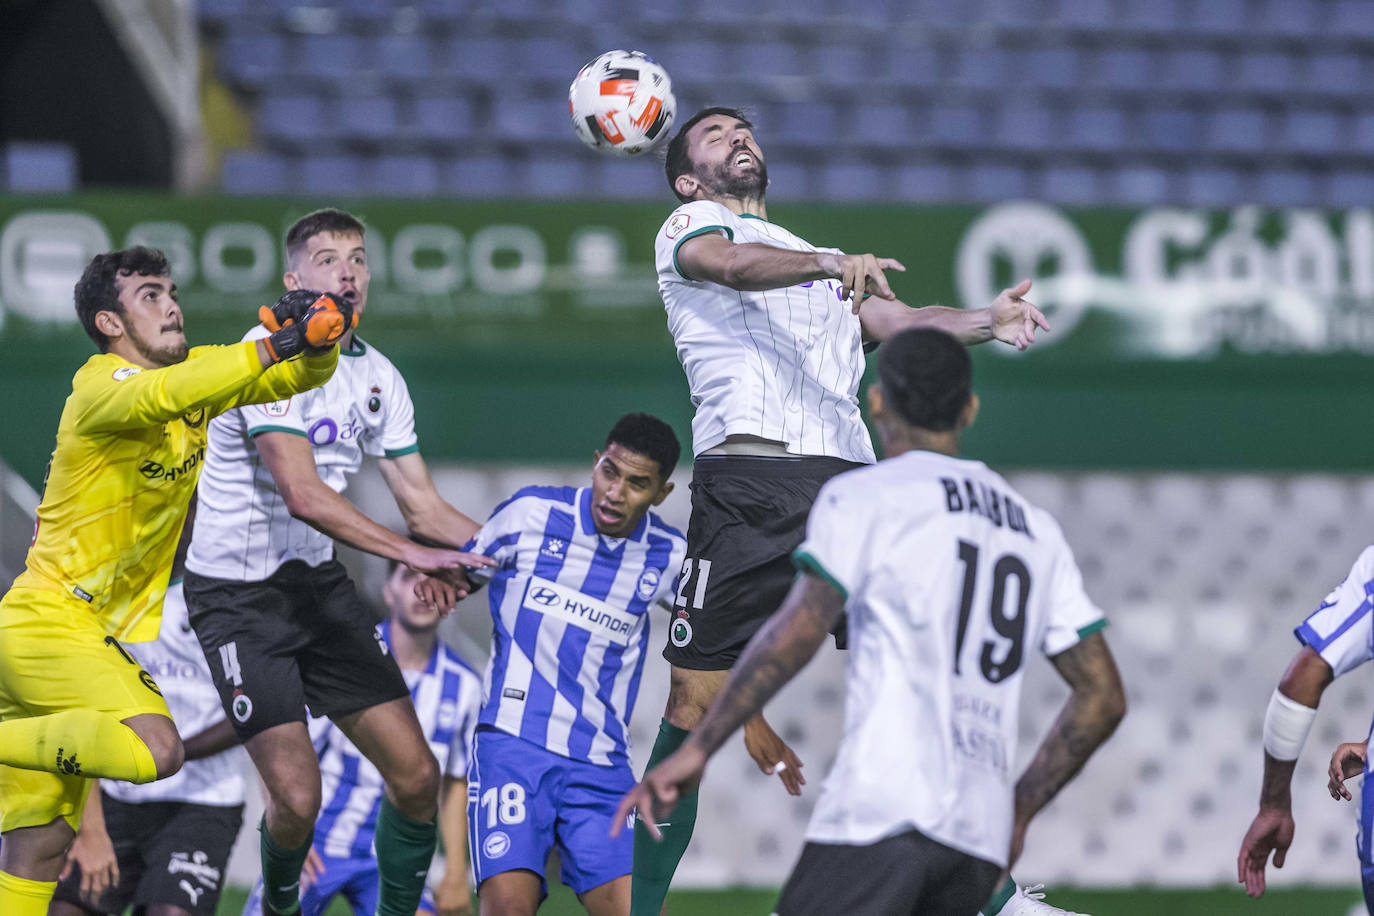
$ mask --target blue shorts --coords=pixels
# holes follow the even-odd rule
[[[1370,912],[1374,912],[1374,783],[1371,779],[1368,767],[1366,767],[1360,799],[1361,808],[1357,840],[1357,849],[1361,870],[1363,894]]]
[[[322,916],[335,896],[342,895],[348,902],[355,916],[374,916],[377,908],[379,881],[376,859],[336,858],[321,856],[324,864],[324,873],[301,896],[300,916]],[[261,916],[263,882],[259,876],[245,904],[242,916]],[[418,912],[433,914],[438,912],[432,892],[425,887]]]
[[[502,872],[525,869],[545,878],[545,862],[555,846],[561,855],[561,881],[579,895],[632,872],[633,830],[624,830],[614,841],[609,835],[616,808],[636,781],[629,766],[600,766],[563,757],[525,740],[481,726],[474,737],[468,773],[470,847],[476,884]]]

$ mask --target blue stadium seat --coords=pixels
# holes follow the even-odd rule
[[[502,2],[493,4],[482,4],[481,8],[495,13],[499,18],[521,22],[532,22],[540,20],[548,14],[542,0],[502,0]]]
[[[1093,71],[1094,84],[1105,88],[1142,89],[1153,86],[1158,77],[1158,71],[1154,56],[1148,50],[1132,48],[1107,48],[1098,53]]]
[[[1062,47],[1030,48],[1023,57],[1016,83],[1026,82],[1047,87],[1066,89],[1081,85],[1083,74],[1079,53],[1073,48]]]
[[[937,164],[900,165],[892,181],[891,194],[895,200],[914,203],[943,203],[959,199],[961,190],[957,184],[960,174],[949,166]]]
[[[1367,91],[1363,81],[1364,66],[1361,56],[1353,53],[1341,53],[1318,48],[1308,58],[1306,87],[1313,90],[1344,96],[1363,94]]]
[[[1010,66],[1009,55],[998,47],[983,47],[967,48],[960,50],[957,59],[956,78],[965,85],[981,88],[994,89],[1004,86],[1010,78],[1015,81],[1033,78],[1030,74],[1018,73]]]
[[[828,42],[814,46],[810,54],[811,68],[822,84],[843,87],[853,87],[864,84],[866,91],[871,80],[865,64],[864,54],[857,54],[853,44]]]
[[[1303,109],[1293,109],[1285,114],[1281,133],[1282,145],[1297,152],[1317,154],[1343,151],[1346,147],[1347,120],[1335,112]]]
[[[1013,98],[1003,100],[997,115],[993,138],[999,146],[1011,149],[1041,150],[1056,145],[1061,139],[1057,128],[1057,120],[1052,110],[1038,106],[1034,100]]]
[[[1030,196],[1026,170],[1017,166],[989,164],[971,166],[967,173],[967,181],[963,196],[968,199],[983,202],[997,202]]]
[[[807,71],[798,45],[794,42],[776,41],[765,41],[755,44],[750,44],[743,49],[740,63],[745,73],[774,76],[789,76],[804,75]],[[737,0],[730,0],[730,6],[739,7]]]
[[[362,161],[356,156],[345,154],[306,155],[301,161],[299,190],[308,194],[356,194],[365,184],[365,172]]]
[[[334,117],[324,98],[317,94],[266,94],[258,108],[257,125],[259,135],[266,140],[301,145],[317,140],[337,136],[340,128],[339,120]]]
[[[1055,10],[1054,21],[1060,24],[1085,29],[1104,29],[1113,23],[1113,13],[1111,0],[1059,0]]]
[[[569,85],[579,70],[596,52],[586,53],[584,48],[565,39],[538,37],[524,40],[512,46],[515,52],[517,64],[528,76],[551,79]]]
[[[1173,198],[1173,175],[1164,169],[1151,166],[1123,166],[1109,174],[1104,197],[1111,202],[1130,205],[1155,205],[1167,202]]]
[[[1234,82],[1236,88],[1270,91],[1283,91],[1292,88],[1295,82],[1293,75],[1293,60],[1290,55],[1279,51],[1245,52],[1240,58],[1238,70]]]
[[[1213,113],[1208,120],[1205,136],[1205,146],[1211,149],[1233,151],[1259,151],[1264,149],[1267,141],[1267,118],[1265,112],[1257,108],[1224,108]]]
[[[770,196],[776,193],[778,198],[789,202],[807,200],[817,196],[813,188],[814,170],[806,163],[786,159],[770,162],[768,167],[770,184],[769,189]],[[665,177],[663,187],[665,192],[668,191]]]
[[[201,0],[196,5],[196,13],[203,20],[209,22],[219,22],[250,11],[253,5],[252,0]]]
[[[718,80],[718,74],[735,71],[729,69],[729,53],[731,49],[719,42],[685,38],[674,38],[661,43],[654,56],[665,66],[673,77],[675,84],[683,78],[710,81]]]
[[[1374,174],[1366,170],[1339,171],[1330,175],[1327,179],[1324,204],[1334,208],[1366,207],[1374,202]]]
[[[887,148],[898,148],[912,145],[920,140],[911,123],[911,111],[909,105],[893,103],[871,103],[858,113],[857,122],[862,129],[859,135],[861,143]],[[830,142],[845,138],[829,137]]]
[[[478,156],[461,158],[448,164],[444,169],[443,180],[443,189],[446,193],[466,197],[504,197],[514,194],[517,186],[513,165],[506,156]]]
[[[567,154],[557,154],[532,157],[523,170],[523,177],[520,183],[520,193],[524,196],[546,198],[563,199],[585,195],[590,170],[593,166],[593,153],[576,156],[577,150],[570,149]]]
[[[424,35],[408,35],[386,34],[377,38],[370,55],[380,73],[389,76],[412,80],[430,76],[434,66],[431,42]]]
[[[566,100],[532,97],[510,97],[498,98],[494,104],[494,122],[492,127],[499,138],[527,141],[550,140],[568,140],[572,135]]]
[[[1308,206],[1320,202],[1314,175],[1310,172],[1288,169],[1264,170],[1259,174],[1257,184],[1257,197],[1259,203],[1275,206]]]
[[[281,194],[296,190],[297,186],[292,162],[279,154],[265,151],[249,150],[230,150],[225,152],[222,162],[220,182],[221,190],[230,195],[254,195]]]
[[[1198,132],[1198,116],[1196,112],[1188,108],[1170,106],[1147,109],[1144,113],[1142,121],[1142,139],[1147,146],[1153,149],[1173,151],[1183,151],[1195,148]]]
[[[592,181],[595,196],[623,199],[661,200],[665,202],[665,214],[670,203],[666,180],[661,164],[657,159],[650,157],[628,160],[606,157],[601,159]]]
[[[1338,35],[1367,37],[1374,36],[1374,10],[1368,0],[1337,0],[1332,5],[1327,32]]]
[[[1356,116],[1353,129],[1352,147],[1359,152],[1368,153],[1374,153],[1374,113],[1363,113]]]
[[[1184,178],[1184,198],[1186,203],[1196,206],[1229,206],[1244,202],[1244,183],[1240,173],[1232,169],[1205,167],[1198,167],[1188,171]]]
[[[1213,51],[1194,49],[1186,49],[1172,52],[1166,57],[1162,83],[1164,87],[1194,90],[1214,90],[1221,86],[1225,79],[1223,61],[1220,55]]]
[[[743,4],[735,0],[699,0],[692,20],[704,22],[728,24],[753,24],[759,12],[750,4]]]
[[[1261,29],[1272,32],[1287,35],[1307,35],[1314,34],[1319,30],[1321,17],[1318,5],[1324,0],[1260,0],[1260,6],[1255,20]]]
[[[470,37],[460,33],[445,45],[435,63],[436,69],[464,77],[470,77],[482,82],[490,83],[507,82],[514,59],[508,41],[489,37]]]
[[[1193,4],[1192,11],[1191,29],[1198,32],[1209,33],[1232,34],[1249,22],[1249,13],[1245,0],[1207,0]]]
[[[251,87],[261,86],[279,77],[285,70],[289,62],[286,39],[281,35],[272,33],[244,33],[235,31],[227,35],[219,51],[218,58],[220,69],[230,80],[241,85]]]
[[[956,145],[976,145],[984,140],[983,118],[979,110],[971,106],[946,104],[938,104],[930,110],[929,125],[929,138],[932,143]]]
[[[1096,150],[1111,150],[1120,148],[1125,143],[1126,121],[1123,112],[1117,108],[1097,107],[1081,107],[1071,110],[1069,118],[1069,139],[1071,143],[1084,148]]]
[[[980,19],[986,7],[986,0],[915,0],[912,19],[918,23],[950,28],[966,28],[969,23]]]
[[[344,34],[309,34],[301,37],[290,52],[297,73],[351,81],[361,69],[371,69],[374,65],[370,50],[358,36]]]
[[[880,169],[872,163],[852,162],[832,162],[822,167],[820,175],[820,190],[825,198],[838,201],[851,200],[878,201],[888,196],[890,190],[882,180]]]
[[[399,132],[400,119],[397,99],[391,95],[373,95],[347,98],[341,106],[346,115],[344,127],[348,135],[379,143],[394,138]]]
[[[835,106],[819,101],[796,101],[776,104],[766,111],[767,121],[761,118],[759,126],[759,139],[766,152],[769,142],[776,139],[790,144],[812,146],[830,146],[839,132],[839,118]]]
[[[47,142],[13,141],[0,147],[0,187],[16,192],[63,192],[76,190],[79,183],[79,163],[75,149],[65,143]]]
[[[1048,201],[1069,205],[1087,205],[1096,204],[1101,201],[1100,179],[1098,173],[1093,169],[1081,166],[1050,166],[1043,174],[1041,180],[1041,196]]]
[[[413,0],[426,19],[436,24],[456,24],[470,17],[472,12],[472,0]],[[357,2],[367,2],[367,0],[357,0]]]
[[[1148,31],[1169,32],[1176,30],[1182,22],[1178,0],[1123,0],[1120,11],[1120,17],[1116,24],[1128,28]]]
[[[978,21],[1005,27],[1020,27],[1035,28],[1041,26],[1041,13],[1039,4],[1022,0],[986,0]],[[966,27],[970,21],[965,21]]]
[[[409,133],[418,140],[446,143],[455,143],[473,136],[476,117],[471,103],[466,97],[453,95],[416,97],[414,104],[414,119],[409,128]]]
[[[435,195],[439,190],[440,185],[439,170],[436,162],[430,157],[415,155],[382,155],[375,160],[372,166],[369,185],[374,193],[402,197],[426,197]]]
[[[927,87],[934,86],[945,77],[940,67],[939,53],[934,46],[922,44],[891,43],[886,50],[886,62],[882,72],[883,83],[898,87],[915,86]]]

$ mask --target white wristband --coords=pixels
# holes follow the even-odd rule
[[[1297,761],[1317,713],[1317,709],[1305,706],[1283,695],[1279,690],[1275,689],[1267,709],[1264,723],[1263,740],[1265,751],[1277,761]]]

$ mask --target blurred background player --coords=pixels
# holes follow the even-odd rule
[[[1294,836],[1291,789],[1292,777],[1324,691],[1339,677],[1374,658],[1374,629],[1370,612],[1374,604],[1374,546],[1362,551],[1346,577],[1293,632],[1301,645],[1271,696],[1264,720],[1264,761],[1259,808],[1243,840],[1237,860],[1237,879],[1252,897],[1260,897],[1266,889],[1265,870],[1272,852],[1274,866],[1281,869]],[[1374,827],[1374,793],[1364,791],[1357,846],[1366,905],[1374,912],[1374,854],[1371,850],[1371,831]],[[1338,747],[1330,768],[1332,796],[1351,797],[1343,785],[1344,777],[1364,770],[1366,743]]]
[[[848,668],[845,735],[807,831],[807,843],[779,899],[777,914],[916,914],[971,916],[987,901],[1002,874],[1019,857],[1029,822],[1077,772],[1124,716],[1125,692],[1101,631],[1107,621],[1084,592],[1078,568],[1054,518],[1029,503],[983,463],[957,458],[960,433],[972,423],[980,404],[971,389],[971,365],[966,348],[944,332],[924,329],[899,333],[879,353],[879,381],[867,395],[886,458],[877,465],[837,477],[822,487],[794,560],[801,574],[779,610],[751,641],[722,691],[679,751],[650,772],[622,804],[618,815],[637,809],[648,830],[700,781],[708,758],[808,662],[847,609],[854,655]],[[1013,791],[1010,770],[1016,758],[1023,665],[1033,647],[1046,653],[1073,693]]]
[[[471,548],[498,562],[488,589],[494,627],[492,648],[470,772],[469,821],[482,916],[529,916],[546,896],[545,861],[556,846],[562,862],[562,878],[592,916],[625,916],[629,911],[633,844],[629,835],[608,839],[618,798],[635,784],[627,736],[649,641],[649,608],[672,595],[687,542],[654,512],[673,488],[669,480],[681,450],[669,425],[647,414],[631,413],[616,422],[595,458],[590,487],[526,487],[495,509]]]
[[[302,396],[228,414],[212,424],[186,575],[187,606],[222,699],[265,785],[267,799],[261,834],[265,913],[292,914],[298,905],[297,881],[311,847],[321,798],[320,768],[306,724],[306,712],[331,718],[384,779],[375,835],[381,916],[414,916],[434,850],[441,772],[418,721],[404,677],[374,628],[372,616],[334,552],[335,540],[423,571],[449,575],[449,582],[426,578],[419,584],[436,610],[447,611],[465,586],[460,567],[490,562],[465,553],[422,546],[371,520],[339,494],[366,454],[374,456],[411,532],[439,543],[465,544],[478,525],[440,498],[418,448],[405,380],[388,360],[349,331],[341,341],[342,361],[330,384]],[[286,234],[287,289],[325,289],[363,315],[369,284],[363,225],[339,210],[319,210],[298,220]],[[267,333],[261,326],[248,332],[248,339]]]
[[[672,665],[670,693],[650,765],[671,754],[703,715],[748,639],[780,603],[793,577],[789,556],[802,539],[806,516],[821,485],[833,475],[871,463],[875,455],[855,397],[864,366],[864,343],[885,340],[904,328],[926,326],[947,330],[967,344],[996,339],[1024,350],[1047,324],[1037,309],[1023,298],[1030,281],[1006,291],[987,309],[910,308],[895,298],[883,271],[905,268],[893,259],[818,248],[766,219],[767,168],[749,121],[733,108],[708,108],[689,118],[668,145],[666,167],[669,185],[682,203],[664,223],[655,242],[659,287],[694,404],[692,505],[682,589],[664,655]],[[660,845],[636,828],[635,916],[656,916],[695,826],[697,794],[692,790],[677,808]],[[760,716],[746,725],[744,740],[764,773],[779,767],[790,792],[799,792],[801,763]]]
[[[157,638],[162,603],[185,514],[200,471],[209,419],[236,406],[290,397],[329,380],[338,358],[335,343],[351,320],[350,306],[324,298],[296,323],[255,341],[224,347],[188,347],[168,262],[160,251],[138,247],[94,257],[75,287],[75,304],[83,326],[100,351],[76,373],[61,419],[25,570],[0,603],[0,914],[26,916],[45,914],[94,776],[144,783],[177,773],[185,754],[157,685],[119,642]]]
[[[168,585],[158,640],[126,647],[142,666],[155,677],[184,741],[186,762],[175,775],[143,786],[108,779],[96,782],[49,911],[50,916],[84,916],[88,914],[122,914],[130,905],[148,916],[213,916],[216,912],[230,853],[240,829],[244,802],[243,753],[222,708],[203,653],[189,623],[180,575]]]
[[[448,916],[471,914],[467,842],[467,767],[481,691],[481,677],[438,637],[440,614],[414,592],[420,574],[395,562],[382,593],[388,616],[380,626],[381,635],[407,682],[420,724],[444,775],[437,821],[444,846],[444,874],[434,894],[426,887],[418,911]],[[311,718],[309,726],[320,760],[324,799],[302,880],[301,914],[311,916],[324,913],[335,896],[345,897],[356,916],[372,916],[377,907],[379,878],[374,844],[379,803],[385,786],[380,773],[327,717]],[[262,886],[260,879],[244,908],[244,916],[260,915]]]

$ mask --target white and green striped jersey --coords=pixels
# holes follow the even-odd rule
[[[255,437],[264,433],[277,432],[303,437],[311,443],[320,479],[337,492],[342,492],[349,476],[359,470],[363,456],[394,457],[418,450],[412,403],[403,377],[383,354],[355,336],[350,350],[342,351],[335,374],[323,385],[286,400],[232,409],[211,421],[192,538],[185,566],[199,575],[241,581],[262,581],[291,558],[316,566],[333,556],[334,542],[327,535],[291,516],[272,476],[256,449]],[[245,340],[265,336],[267,331],[260,325],[245,336]]]
[[[866,845],[912,828],[951,848],[1005,866],[1010,838],[1020,696],[1026,661],[1033,650],[1055,656],[1107,623],[1084,590],[1081,575],[1056,520],[1028,502],[983,463],[925,451],[913,451],[836,477],[822,488],[810,515],[806,539],[794,555],[799,568],[825,578],[845,595],[850,624],[845,727],[835,763],[827,778],[806,834],[809,841],[832,844]]]

